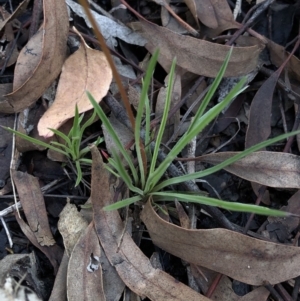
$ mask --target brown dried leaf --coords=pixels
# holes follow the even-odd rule
[[[143,297],[147,297],[152,300],[161,301],[191,300],[204,301],[208,301],[209,299],[197,293],[162,271],[153,268],[148,258],[144,255],[133,241],[128,232],[125,232],[122,242],[118,250],[118,247],[122,234],[124,226],[117,211],[105,212],[102,210],[103,206],[110,204],[113,199],[113,193],[110,189],[110,176],[105,168],[101,157],[96,147],[92,147],[91,151],[93,160],[92,171],[92,189],[91,196],[94,212],[94,220],[96,231],[105,252],[110,262],[115,268],[121,278],[128,287],[137,294]]]
[[[100,300],[106,301],[103,287],[102,270],[100,259],[101,251],[98,238],[92,222],[83,232],[76,245],[75,245],[69,261],[67,280],[67,293],[69,301],[85,300],[88,301]]]
[[[177,34],[167,29],[145,21],[141,20],[141,22],[143,29],[141,34],[147,38],[149,42],[153,44],[160,49],[160,54],[171,62],[175,56],[179,66],[191,72],[209,77],[216,77],[217,74],[230,48],[229,46],[222,45],[202,40],[187,36]],[[235,47],[233,50],[232,55],[225,74],[226,77],[236,76],[236,77],[248,74],[257,67],[258,57],[263,48],[258,42],[254,45],[250,45],[247,47]],[[249,42],[254,40],[248,40]]]
[[[293,155],[288,153],[272,152],[263,151],[259,152],[255,152],[240,160],[224,168],[227,171],[249,181],[255,182],[267,186],[281,188],[300,188],[300,179],[299,175],[300,171],[300,160],[299,156]],[[240,152],[222,152],[220,153],[205,155],[199,158],[203,162],[209,163],[215,165],[239,153]]]
[[[69,28],[69,20],[65,1],[55,0],[48,0],[43,2],[44,17],[43,25],[40,29],[29,41],[22,50],[19,56],[15,70],[14,85],[14,91],[6,96],[7,100],[13,108],[14,112],[19,112],[28,107],[36,101],[50,85],[60,72],[66,55],[67,43],[66,44]]]
[[[197,8],[200,21],[209,28],[204,28],[203,33],[207,34],[209,38],[210,37],[215,37],[224,31],[229,29],[238,28],[238,23],[235,22],[232,11],[227,1],[219,0],[197,0],[197,2],[202,2],[202,5],[198,4]],[[217,26],[213,28],[214,22],[214,17],[217,22]],[[212,15],[212,12],[214,12],[215,16]],[[206,8],[203,12],[203,7]],[[211,18],[208,20],[208,16]]]
[[[271,132],[271,114],[273,95],[280,73],[279,69],[271,75],[263,84],[257,92],[251,103],[248,128],[246,135],[245,147],[248,148],[256,144],[266,140],[269,136]]]
[[[153,241],[157,246],[170,253],[191,263],[202,266],[226,275],[232,278],[245,283],[253,285],[262,285],[267,281],[273,284],[282,282],[300,275],[300,267],[296,263],[300,258],[300,248],[277,244],[252,238],[239,233],[223,229],[197,230],[190,230],[182,228],[166,222],[157,215],[152,207],[151,202],[148,201],[143,210],[141,217],[146,226]]]
[[[215,17],[214,11],[210,9],[207,9],[206,5],[203,10],[205,11],[206,9],[206,13],[208,16],[207,20],[205,15],[203,19],[201,15],[202,11],[198,12],[201,14],[199,15],[198,16],[197,5],[199,3],[194,0],[184,0],[185,4],[187,5],[193,16],[198,26],[199,26],[199,20],[197,19],[201,19],[202,23],[205,24],[209,24],[208,27],[212,26],[214,29],[217,25],[217,21]]]
[[[17,221],[22,231],[32,244],[45,254],[51,263],[54,269],[54,271],[55,275],[58,271],[59,266],[63,256],[63,250],[56,244],[49,246],[41,246],[33,232],[30,228],[24,221],[23,219],[19,218],[19,217],[16,211],[15,216]]]
[[[189,33],[196,37],[200,36],[199,35],[199,33],[192,27],[178,16],[173,10],[169,4],[170,1],[168,0],[151,0],[153,1],[160,5],[170,14],[171,20],[170,27],[168,26],[171,30],[172,27],[176,32],[179,28],[179,32],[183,30],[180,30],[180,26],[175,26],[177,25],[173,22],[176,20],[178,25],[180,24],[182,28],[183,27]],[[162,24],[165,25],[166,21],[163,11],[161,16],[162,18]]]
[[[214,29],[218,29],[218,31],[223,31],[223,30],[236,27],[231,9],[226,1],[218,0],[185,0],[186,5],[188,6],[195,19],[199,18],[202,23],[208,27]]]
[[[284,61],[285,61],[289,54],[285,49],[283,46],[279,45],[272,41],[268,40],[268,44],[267,45],[270,55],[270,59],[271,61],[276,67],[280,67]],[[293,55],[284,68],[289,71],[288,72],[291,79],[295,79],[300,82],[300,60],[294,55]]]
[[[66,205],[60,214],[58,224],[58,229],[62,236],[65,248],[66,254],[70,257],[74,247],[77,242],[83,231],[87,228],[88,224],[78,211],[75,205],[69,203],[69,200]]]
[[[56,275],[54,284],[49,301],[56,301],[67,300],[67,284],[66,286],[67,280],[67,270],[68,266],[69,258],[65,252],[64,254],[60,264],[58,271]]]
[[[112,79],[112,73],[104,53],[90,48],[82,38],[82,42],[80,48],[66,60],[60,79],[55,100],[53,104],[46,112],[39,121],[38,128],[39,134],[42,136],[49,137],[53,135],[53,132],[48,129],[51,128],[57,129],[67,120],[74,117],[76,103],[80,114],[93,108],[86,94],[88,90],[99,103],[107,93]]]
[[[21,204],[26,216],[29,225],[37,240],[41,246],[50,246],[56,244],[49,226],[45,204],[44,200],[43,195],[40,188],[38,179],[26,173],[20,171],[12,170],[12,175],[17,188]]]

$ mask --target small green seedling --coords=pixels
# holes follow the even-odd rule
[[[112,158],[110,158],[106,168],[122,179],[132,193],[131,197],[115,203],[104,208],[106,210],[111,210],[118,209],[139,201],[147,201],[150,197],[155,201],[173,201],[176,199],[180,201],[216,206],[234,211],[248,212],[265,215],[284,216],[288,215],[288,213],[259,206],[240,203],[228,202],[200,195],[196,195],[188,192],[182,193],[171,191],[168,187],[185,181],[198,179],[213,173],[258,150],[278,141],[282,140],[290,136],[300,133],[300,131],[285,134],[258,144],[234,156],[215,166],[202,171],[165,180],[164,176],[169,166],[172,162],[189,142],[202,131],[211,122],[215,119],[224,108],[228,106],[235,97],[247,88],[245,85],[246,81],[243,77],[222,101],[207,111],[207,107],[223,77],[231,55],[232,49],[231,48],[218,74],[201,104],[188,129],[169,152],[164,160],[158,164],[157,160],[164,131],[166,126],[171,100],[175,67],[175,59],[172,64],[168,84],[164,111],[156,138],[155,142],[150,142],[152,135],[150,128],[150,113],[149,100],[147,96],[148,90],[157,60],[159,54],[157,50],[153,55],[149,63],[143,85],[135,123],[134,136],[138,163],[137,168],[129,155],[109,121],[106,115],[99,105],[94,99],[91,94],[87,92],[89,98],[96,112],[117,146],[119,153],[112,149]],[[147,163],[143,162],[142,152],[140,146],[142,141],[145,146],[145,152],[147,155]],[[145,112],[145,128],[141,131],[142,125],[143,113]],[[124,168],[122,157],[126,162],[128,169]]]
[[[84,158],[86,154],[90,151],[90,147],[86,147],[81,150],[81,144],[84,130],[94,122],[96,115],[95,110],[91,116],[82,126],[81,123],[85,115],[83,113],[80,117],[77,105],[76,104],[75,110],[75,114],[73,123],[72,127],[67,135],[58,130],[49,128],[53,133],[61,138],[65,141],[65,144],[53,141],[51,143],[47,143],[31,137],[27,135],[7,127],[2,127],[5,129],[30,142],[34,144],[42,146],[48,148],[64,155],[70,160],[75,163],[77,175],[75,186],[79,185],[82,179],[82,173],[81,164],[86,164],[91,165],[93,160]],[[97,146],[103,141],[103,137],[99,137],[92,143]]]

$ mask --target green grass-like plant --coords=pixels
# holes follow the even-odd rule
[[[136,168],[133,160],[129,155],[109,121],[105,113],[89,92],[87,93],[95,111],[107,129],[117,147],[119,152],[112,150],[112,156],[106,166],[107,169],[119,177],[121,177],[131,192],[132,196],[103,208],[106,210],[113,210],[118,209],[139,201],[145,201],[151,197],[155,202],[162,201],[174,201],[175,199],[181,201],[215,206],[233,211],[248,212],[265,215],[284,216],[288,215],[288,213],[281,211],[253,205],[233,202],[228,202],[188,192],[184,193],[175,192],[167,189],[169,186],[190,180],[194,180],[211,174],[258,150],[278,141],[282,140],[290,136],[300,133],[299,131],[282,135],[258,144],[234,156],[215,166],[202,171],[168,179],[165,179],[164,176],[170,164],[190,141],[204,129],[210,122],[214,120],[225,107],[239,94],[247,88],[245,85],[246,79],[242,78],[237,84],[222,101],[207,111],[207,107],[223,77],[232,52],[231,48],[222,66],[200,106],[188,129],[168,153],[162,162],[157,163],[161,143],[167,120],[170,106],[176,60],[172,64],[168,82],[164,111],[155,141],[151,143],[152,133],[150,129],[150,115],[149,100],[147,95],[150,83],[155,67],[158,58],[159,52],[155,52],[150,60],[144,80],[135,122],[134,135],[137,158],[138,163]],[[140,145],[144,145],[145,151],[147,155],[147,162],[144,162]],[[145,112],[145,126],[142,130],[143,113]],[[128,168],[123,165],[125,160]]]
[[[47,143],[37,139],[31,137],[27,135],[7,127],[3,127],[3,128],[32,143],[38,145],[45,147],[62,154],[66,156],[69,160],[75,163],[77,175],[75,186],[79,185],[82,180],[82,170],[81,165],[84,164],[91,165],[93,160],[84,158],[89,151],[90,153],[90,147],[86,147],[81,150],[81,145],[83,134],[85,129],[93,123],[96,117],[96,112],[94,111],[91,117],[82,125],[81,124],[85,115],[83,113],[80,117],[77,104],[75,108],[75,113],[72,127],[67,135],[58,130],[49,128],[53,133],[61,138],[65,143],[65,144],[54,141]],[[102,137],[98,137],[93,143],[97,146],[104,141]]]

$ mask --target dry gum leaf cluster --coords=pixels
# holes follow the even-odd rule
[[[142,238],[133,240],[131,233],[117,211],[105,212],[101,209],[115,200],[116,183],[105,169],[101,155],[96,148],[92,148],[91,205],[94,213],[89,214],[83,210],[79,213],[75,206],[68,203],[60,215],[58,228],[63,238],[64,250],[56,241],[50,228],[41,185],[36,177],[16,169],[10,173],[11,164],[8,159],[12,151],[12,136],[0,127],[0,147],[5,149],[0,161],[1,196],[12,191],[5,181],[12,175],[27,222],[15,214],[19,225],[28,240],[48,258],[56,276],[54,285],[49,300],[119,300],[123,294],[131,300],[140,300],[138,296],[155,300],[268,300],[269,291],[263,286],[267,283],[274,285],[300,276],[300,250],[290,242],[282,245],[272,238],[252,233],[252,238],[236,231],[224,229],[202,230],[192,226],[195,215],[187,216],[179,202],[174,209],[179,225],[172,224],[172,214],[166,207],[164,217],[153,208],[150,201],[144,207],[136,225],[141,228],[145,225],[155,245],[188,263],[189,280],[193,279],[196,284],[192,288],[169,275],[161,269],[145,256],[136,243]],[[208,81],[201,80],[199,85],[192,88],[191,83],[200,77],[215,77],[230,47],[234,42],[234,48],[225,76],[232,79],[247,75],[249,84],[263,66],[262,53],[267,49],[270,54],[270,63],[279,68],[261,86],[252,100],[247,113],[240,117],[246,125],[245,146],[249,147],[267,139],[271,134],[273,94],[277,84],[283,85],[298,117],[298,88],[300,77],[299,59],[293,54],[299,41],[291,52],[287,53],[282,46],[253,30],[246,21],[247,27],[235,20],[232,10],[226,0],[185,0],[186,21],[182,19],[174,6],[167,1],[153,1],[161,12],[161,25],[154,24],[136,12],[138,22],[124,24],[104,11],[105,16],[93,10],[93,15],[97,21],[108,46],[115,52],[119,44],[130,60],[126,61],[114,56],[116,66],[123,80],[133,107],[138,105],[140,85],[140,74],[147,62],[147,58],[139,65],[128,62],[136,59],[122,43],[143,46],[151,54],[156,48],[160,49],[159,63],[168,73],[173,57],[178,58],[172,102],[172,107],[178,105],[188,90],[197,91],[187,102],[188,108],[207,87]],[[14,114],[19,113],[17,130],[47,142],[55,139],[49,128],[59,129],[67,134],[76,103],[81,114],[93,108],[86,95],[87,89],[99,103],[108,93],[118,94],[111,70],[103,52],[90,48],[77,28],[70,28],[68,9],[74,19],[78,16],[84,18],[87,28],[91,25],[79,4],[71,0],[44,0],[42,8],[44,17],[41,23],[32,18],[36,30],[29,34],[28,42],[22,47],[14,47],[15,33],[24,29],[22,24],[15,25],[17,18],[23,14],[29,6],[29,0],[24,0],[11,15],[4,9],[0,9],[3,19],[0,24],[0,30],[7,43],[6,51],[0,61],[1,68],[15,65],[13,83],[0,83],[0,125],[14,127]],[[299,156],[290,154],[289,141],[282,152],[257,152],[227,167],[227,171],[252,183],[253,190],[267,204],[271,202],[268,192],[261,196],[261,186],[266,187],[299,189]],[[0,263],[1,286],[7,281],[6,274],[22,278],[21,274],[13,274],[13,266],[22,265],[26,274],[26,280],[42,300],[48,293],[33,280],[36,272],[32,267],[34,259],[33,253],[25,258],[15,255],[6,256]],[[220,133],[232,123],[228,118],[235,119],[244,108],[242,94],[223,115],[224,119],[217,123]],[[183,122],[179,110],[170,119],[164,141],[175,140],[188,121]],[[291,216],[285,219],[268,219],[269,225],[279,225],[286,230],[286,236],[290,238],[298,226],[298,218]],[[203,163],[218,164],[237,152],[222,152],[205,155],[197,159]],[[232,291],[232,279],[254,286],[252,291],[241,297]],[[287,202],[287,206],[282,209],[299,215],[299,194],[297,190]],[[120,121],[113,120],[115,129],[124,140],[124,144],[130,143],[132,137]],[[164,104],[165,88],[153,81],[159,91],[157,98],[155,113],[159,115]],[[17,149],[21,152],[42,149],[35,145],[16,138]],[[68,53],[67,41],[73,44],[75,39],[79,49],[72,54]],[[113,146],[103,128],[108,153]],[[191,172],[197,168],[194,162],[188,162],[187,169]],[[48,156],[59,161],[64,159],[49,151]],[[219,90],[218,94],[226,93],[230,80],[225,79],[225,90]],[[190,157],[195,157],[196,148],[191,145]],[[214,282],[220,274],[224,275],[218,285]],[[34,106],[42,98],[43,106]],[[127,2],[121,0],[122,12]],[[220,36],[225,32],[233,35],[225,37]],[[96,42],[91,37],[88,42]],[[13,288],[20,293],[21,289]]]

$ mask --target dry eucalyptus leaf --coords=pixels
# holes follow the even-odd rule
[[[283,62],[285,61],[289,54],[285,49],[283,46],[279,45],[272,41],[268,40],[267,48],[268,48],[270,55],[270,59],[271,61],[275,66],[280,67]],[[300,79],[300,60],[294,55],[293,55],[285,67],[285,68],[288,72],[291,79],[296,79],[299,83]]]
[[[142,35],[146,37],[148,41],[160,49],[160,53],[171,62],[176,56],[177,60],[177,65],[193,73],[209,77],[216,77],[217,74],[230,48],[229,46],[217,44],[187,36],[177,34],[169,30],[149,22],[141,20],[142,28]],[[225,77],[240,76],[245,75],[256,69],[258,62],[258,57],[264,46],[258,43],[250,45],[246,47],[236,47],[234,48],[227,68],[225,73]],[[248,43],[252,43],[252,38]]]
[[[112,72],[105,56],[103,52],[92,49],[87,45],[81,37],[81,45],[79,49],[67,59],[64,65],[58,86],[55,101],[42,117],[38,124],[38,129],[40,136],[49,137],[53,136],[53,132],[48,129],[51,128],[57,129],[70,118],[74,117],[75,109],[75,105],[78,105],[79,114],[85,112],[93,108],[93,107],[86,93],[88,90],[99,103],[107,93],[112,79]]]
[[[75,205],[71,204],[68,201],[66,205],[60,214],[58,224],[58,229],[61,234],[62,235],[66,253],[70,257],[73,249],[83,231],[87,228],[88,224],[78,211]]]
[[[300,188],[300,179],[299,175],[300,171],[300,157],[289,153],[273,152],[262,151],[258,152],[255,152],[242,159],[239,160],[224,168],[227,171],[247,180],[267,186],[279,188]],[[220,153],[212,154],[201,156],[201,161],[215,165],[222,162],[231,157],[239,153],[240,152],[222,152]]]
[[[29,225],[32,231],[35,235],[38,241],[41,246],[51,246],[55,244],[55,241],[52,234],[48,221],[47,213],[43,196],[42,192],[40,188],[38,179],[26,173],[20,171],[12,170],[12,174],[19,196],[21,204],[26,216]]]
[[[74,248],[69,261],[67,280],[67,295],[69,301],[86,300],[84,301],[106,300],[103,286],[102,269],[100,259],[99,261],[101,251],[98,238],[94,228],[93,223],[91,223],[83,232]]]
[[[33,104],[51,84],[61,71],[62,66],[65,59],[67,46],[67,39],[69,28],[69,20],[65,1],[57,0],[48,0],[43,2],[43,9],[45,18],[42,26],[36,34],[29,40],[20,53],[16,66],[13,86],[14,90],[12,93],[6,95],[7,100],[13,108],[12,112],[19,112]]]
[[[152,207],[151,202],[148,202],[143,209],[141,217],[147,228],[154,244],[173,255],[192,263],[199,265],[226,275],[241,282],[253,285],[264,285],[265,281],[275,284],[300,276],[300,266],[296,264],[300,259],[300,251],[298,247],[282,245],[264,241],[249,237],[239,233],[223,229],[195,230],[185,229],[169,223],[160,218],[156,213]]]
[[[225,30],[236,28],[238,27],[238,23],[235,22],[232,11],[227,1],[221,0],[196,0],[199,20],[209,28],[203,28],[203,32],[209,37],[215,37]],[[217,25],[215,28],[215,19],[217,21]]]
[[[67,271],[69,259],[65,251],[59,267],[58,271],[56,275],[54,284],[49,301],[67,300],[67,289],[66,285],[67,279]]]
[[[115,21],[92,10],[91,12],[99,28],[101,28],[101,32],[103,35],[106,41],[109,46],[113,47],[117,46],[117,42],[115,38],[118,38],[130,44],[144,46],[146,42],[146,40],[138,34],[134,32],[129,28],[123,24],[118,23]],[[67,5],[80,17],[82,17],[90,28],[92,28],[91,24],[83,10],[82,6],[72,0],[66,0]]]
[[[148,258],[143,254],[126,231],[120,244],[119,244],[123,231],[123,223],[117,211],[106,212],[101,209],[113,201],[113,193],[110,189],[110,175],[105,168],[101,157],[96,147],[92,147],[91,151],[93,160],[92,171],[92,187],[91,196],[94,212],[94,222],[96,231],[102,246],[112,266],[114,266],[120,277],[131,290],[143,298],[147,297],[151,300],[162,301],[190,300],[205,301],[209,301],[209,299],[199,294],[162,271],[153,268]]]
[[[54,269],[54,273],[56,274],[58,270],[61,260],[63,256],[63,250],[56,244],[49,246],[41,246],[38,241],[34,233],[30,228],[24,221],[24,220],[19,218],[19,217],[16,211],[15,216],[15,217],[21,229],[25,236],[29,239],[31,243],[47,256],[47,257],[51,263]]]
[[[198,1],[192,0],[184,0],[185,4],[187,5],[193,16],[198,26],[199,26],[199,24],[197,8]],[[212,12],[209,10],[205,13],[208,14],[210,18],[209,19],[211,26],[215,27],[217,26],[217,22],[218,21],[214,20],[214,12],[210,13]],[[206,23],[202,21],[204,24]],[[205,11],[205,6],[204,9]]]

